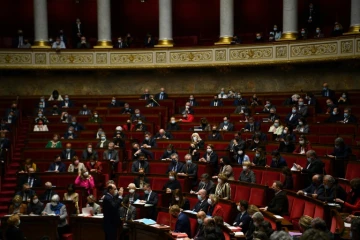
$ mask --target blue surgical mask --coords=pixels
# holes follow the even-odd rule
[[[294,109],[293,108],[292,113],[296,113],[296,110]]]
[[[228,121],[224,121],[224,124],[228,124]]]
[[[333,110],[332,114],[335,115],[338,113],[334,111]]]
[[[68,133],[71,134],[72,134],[72,131],[69,130]]]
[[[141,115],[137,113],[138,114],[134,114],[138,117]]]
[[[138,124],[142,124],[142,122],[140,121],[138,121]]]
[[[276,127],[279,127],[279,123],[274,123],[275,128]]]
[[[311,158],[307,158],[307,161],[310,162],[313,160]]]
[[[114,103],[117,101],[115,100],[110,101],[113,103]]]
[[[39,117],[42,117],[44,115],[42,114],[38,114]]]
[[[305,105],[304,104],[304,102],[298,102],[299,106]]]
[[[202,200],[201,195],[197,195],[198,200],[201,201]]]
[[[203,224],[203,220],[198,218],[197,220],[198,224]]]
[[[149,194],[149,191],[147,190],[144,191],[145,194]]]
[[[107,138],[103,136],[102,138],[101,136],[101,140],[105,140]]]
[[[320,33],[320,30],[316,30],[316,33]]]
[[[70,99],[67,97],[64,99],[67,101]]]
[[[257,158],[261,156],[259,155],[261,154],[257,153],[255,155]]]
[[[349,115],[348,113],[344,113],[344,117],[346,118],[350,116]]]
[[[73,121],[72,124],[75,125],[77,123]]]
[[[192,160],[187,160],[186,163],[190,165],[192,162]]]
[[[329,189],[331,188],[327,185],[324,185],[324,188],[328,190]]]

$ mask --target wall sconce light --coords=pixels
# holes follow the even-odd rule
[[[141,3],[143,3],[147,0],[140,0]]]

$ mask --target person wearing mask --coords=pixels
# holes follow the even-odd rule
[[[293,106],[292,108],[292,112],[287,115],[285,119],[285,122],[287,126],[295,127],[298,123],[298,121],[301,116],[298,112],[296,106]]]
[[[181,129],[175,118],[176,117],[172,117],[171,116],[170,121],[167,125],[166,131],[174,131],[181,130]]]
[[[160,129],[159,131],[155,136],[156,139],[173,139],[173,137],[170,132],[166,132],[164,129]]]
[[[41,178],[37,176],[36,175],[34,168],[30,167],[29,169],[24,172],[25,171],[21,171],[18,173],[28,173],[21,176],[20,175],[19,182],[19,186],[21,186],[25,183],[28,183],[30,187],[31,188],[36,187],[40,187],[41,185]],[[35,166],[36,168],[36,165]]]
[[[24,235],[22,231],[21,231],[19,227],[20,225],[20,216],[17,214],[13,214],[8,218],[7,222],[8,228],[7,226],[6,232],[4,232],[5,239],[14,240],[25,240],[28,238],[24,237]]]
[[[348,92],[342,92],[341,95],[338,100],[337,103],[341,105],[349,105],[350,103],[349,96]]]
[[[194,238],[192,239],[196,240],[199,240],[204,238],[204,233],[205,221],[207,220],[206,211],[200,210],[202,211],[198,211],[196,215],[197,221],[197,228],[195,232]]]
[[[63,197],[63,201],[71,201],[73,202],[75,206],[76,212],[75,214],[79,214],[80,213],[79,208],[79,194],[75,192],[75,185],[73,184],[69,184],[67,188],[67,192],[65,192]]]
[[[300,32],[299,37],[298,35],[298,40],[307,40],[308,36],[308,33],[306,28],[301,28],[299,32]]]
[[[72,101],[70,100],[68,95],[65,95],[64,97],[64,101],[61,101],[60,103],[60,107],[63,108],[69,108],[74,107],[74,105]]]
[[[15,214],[26,215],[27,213],[27,206],[24,202],[23,204],[23,197],[19,195],[15,195],[13,199],[12,198],[12,203],[9,208],[9,212],[8,212],[11,216],[11,214]]]
[[[70,113],[67,112],[65,111],[61,113],[60,120],[61,123],[71,123],[72,116],[68,114]]]
[[[86,192],[87,190],[88,195],[90,195],[92,191],[95,186],[94,179],[89,173],[87,170],[82,170],[76,178],[75,181],[75,185],[81,187],[85,188]]]
[[[309,150],[313,150],[312,149],[310,142],[307,139],[305,135],[301,135],[299,138],[299,144],[293,152],[293,154],[300,154],[305,155]]]
[[[72,147],[71,143],[67,143],[66,145],[66,149],[61,152],[61,159],[67,160],[71,160],[75,155],[76,157],[76,153],[72,148]]]
[[[317,27],[315,32],[314,37],[315,39],[324,38],[324,35],[321,30],[320,27]]]
[[[131,115],[135,112],[134,111],[131,107],[130,109],[129,103],[124,103],[124,107],[121,112],[121,114],[124,114]]]
[[[101,135],[103,134],[107,135],[106,134],[103,129],[102,127],[99,127],[95,135],[96,140],[97,139],[101,139]]]
[[[140,199],[140,197],[138,193],[136,193],[136,185],[134,183],[130,183],[127,188],[128,188],[129,192],[130,193],[125,196],[126,197],[128,197],[129,201],[131,204],[139,199]]]
[[[325,155],[330,158],[334,158],[335,160],[340,159],[348,159],[352,152],[351,148],[346,145],[345,146],[344,140],[340,137],[339,137],[335,139],[335,146],[332,152],[329,155]],[[342,170],[344,170],[343,168]]]
[[[203,162],[208,163],[214,168],[214,172],[217,172],[218,170],[217,166],[218,164],[218,156],[216,152],[214,152],[214,146],[212,144],[208,144],[206,148],[206,153],[204,153],[203,157],[199,159],[199,162]]]
[[[278,150],[280,152],[292,153],[295,149],[295,147],[292,137],[288,133],[285,137],[280,139],[280,142]]]
[[[353,124],[357,123],[357,118],[353,115],[351,113],[351,108],[345,108],[344,111],[344,118],[338,122],[346,124],[349,124],[347,123]]]
[[[345,209],[349,210],[354,214],[360,210],[360,178],[355,178],[350,181],[350,185],[351,189],[347,196],[347,200],[343,200],[339,198],[335,198],[334,202],[342,204]]]
[[[77,48],[80,49],[90,49],[90,45],[87,41],[87,40],[85,36],[81,36],[80,41],[81,42],[77,43]]]
[[[287,166],[287,164],[285,160],[281,155],[279,151],[275,150],[271,153],[272,157],[272,161],[271,162],[270,167],[275,168],[281,168]],[[268,165],[267,167],[269,167]]]
[[[86,168],[90,173],[94,173],[101,174],[103,169],[102,168],[102,163],[96,160],[98,159],[93,156],[92,156],[86,164],[85,163]]]
[[[190,138],[191,142],[191,144],[193,144],[194,145],[196,149],[203,149],[204,147],[204,141],[203,141],[198,133],[193,133]]]
[[[58,231],[58,235],[61,236],[69,231],[68,227],[67,218],[68,216],[66,207],[64,204],[60,203],[60,199],[59,195],[55,195],[51,197],[51,202],[47,203],[42,213],[43,216],[47,216],[52,215],[59,216],[60,219],[57,230]]]
[[[270,31],[269,35],[273,35],[273,41],[276,41],[280,39],[282,34],[281,30],[279,29],[277,25],[274,25],[273,27],[273,31]]]
[[[121,205],[122,201],[118,196],[118,191],[115,185],[110,183],[107,187],[106,193],[103,199],[103,223],[105,235],[105,239],[113,240],[118,238],[117,233],[118,226],[120,223],[120,216],[119,209]]]
[[[84,151],[83,149],[82,159],[85,160],[89,160],[93,158],[93,159],[97,160],[98,158],[98,153],[97,151],[93,149],[92,144],[93,143],[89,143],[88,142],[87,147]]]
[[[213,107],[218,107],[223,106],[223,103],[220,99],[219,101],[218,95],[214,95],[214,99],[210,102],[210,106]]]
[[[190,203],[188,199],[184,197],[180,189],[175,189],[177,190],[172,191],[171,206],[176,205],[180,207],[180,209],[185,210],[189,210],[190,208]]]
[[[131,170],[132,173],[141,173],[139,172],[145,173],[149,173],[149,164],[144,154],[140,153],[138,156],[138,159],[133,162]]]
[[[33,195],[28,205],[27,210],[27,214],[32,215],[41,215],[41,213],[44,207],[44,205],[39,199],[37,195]]]
[[[250,161],[246,161],[248,162],[243,162],[242,166],[242,170],[241,172],[238,180],[242,182],[252,183],[256,183],[256,178],[255,174],[251,169],[251,165]]]
[[[207,213],[209,206],[207,199],[207,191],[204,189],[200,189],[197,194],[198,201],[195,205],[193,211],[198,213],[202,211]]]
[[[190,95],[189,98],[188,102],[189,102],[191,107],[195,106],[199,106],[199,104],[194,97],[194,95]]]
[[[190,178],[190,179],[192,182],[192,186],[196,186],[197,182],[197,176],[198,168],[197,164],[196,164],[192,162],[192,158],[190,154],[186,154],[184,157],[185,163],[182,168],[180,172],[179,171],[178,176],[182,176]]]
[[[108,108],[113,108],[120,107],[120,106],[124,104],[119,101],[117,101],[115,96],[113,96],[108,106]]]
[[[80,131],[84,130],[84,127],[79,123],[77,121],[76,117],[72,117],[71,119],[71,123],[68,125],[73,127],[75,131]]]
[[[223,120],[223,122],[219,124],[218,129],[220,131],[233,131],[234,127],[235,126],[231,123],[229,121],[227,117],[224,117]]]
[[[66,165],[61,161],[61,157],[58,155],[56,156],[55,157],[54,162],[50,164],[49,168],[48,169],[49,172],[55,172],[57,173],[66,172]]]
[[[60,110],[56,104],[54,104],[52,109],[50,111],[50,115],[54,116],[58,116],[62,114],[61,110]]]
[[[243,129],[244,129],[244,132],[255,132],[255,129],[260,127],[260,123],[259,122],[255,122],[254,118],[253,117],[249,117],[248,122]]]
[[[134,178],[134,183],[136,186],[136,188],[144,189],[142,188],[146,185],[144,184],[150,183],[149,179],[146,177],[144,172],[139,172],[138,176]]]
[[[139,121],[145,121],[146,119],[144,115],[142,115],[139,109],[135,109],[134,115],[133,113],[131,116],[130,121],[133,123],[137,123]]]
[[[92,123],[100,123],[104,122],[102,120],[102,118],[100,118],[98,112],[96,111],[95,110],[91,118],[89,118],[89,122]]]
[[[171,155],[175,153],[177,153],[172,144],[169,144],[163,154],[161,158],[163,160],[171,161]]]
[[[224,211],[220,204],[218,204],[219,200],[219,197],[215,194],[210,194],[208,200],[209,208],[207,214],[208,215],[213,217],[218,216],[224,218]]]
[[[247,232],[251,220],[251,216],[248,214],[247,210],[249,205],[247,201],[245,200],[240,200],[238,204],[237,205],[237,209],[239,212],[234,221],[233,226],[237,226],[242,228],[242,232],[245,233]]]
[[[253,160],[251,164],[253,166],[261,166],[265,167],[266,165],[266,160],[267,162],[265,152],[264,153],[263,148],[257,148],[255,152],[255,154]]]
[[[338,109],[336,104],[334,103],[332,99],[331,100],[330,98],[326,100],[326,107],[324,112],[326,113],[324,114],[331,114],[336,115],[338,113]],[[334,109],[336,108],[336,110],[334,113]]]
[[[149,209],[148,213],[150,218],[154,220],[156,220],[157,210],[156,212],[156,207],[158,203],[158,195],[157,193],[152,191],[151,186],[149,183],[145,183],[143,189],[145,194],[143,198],[143,200],[141,200],[141,202],[146,204],[150,204],[153,206]]]
[[[270,213],[276,214],[281,216],[289,214],[288,213],[288,204],[289,206],[287,195],[286,197],[286,192],[283,191],[283,186],[281,182],[279,181],[275,181],[272,185],[271,189],[275,192],[275,196],[274,197],[265,208],[260,208],[260,210],[267,211],[272,212]]]
[[[189,114],[193,115],[194,113],[194,111],[192,107],[191,106],[190,102],[186,102],[185,105],[185,107],[181,107],[179,113],[183,115],[188,114]]]
[[[342,119],[343,121],[343,119],[339,111],[338,107],[334,107],[331,113],[330,114],[329,118],[325,120],[325,123],[337,123],[341,121]]]
[[[169,213],[172,217],[176,218],[176,220],[174,232],[181,233],[185,233],[188,235],[186,236],[191,236],[190,222],[189,218],[185,213],[181,212],[180,208],[178,205],[174,205],[170,207],[169,212]]]
[[[139,100],[149,100],[150,94],[149,95],[149,90],[147,89],[145,89],[142,95],[141,95]]]
[[[224,156],[219,159],[220,164],[220,168],[219,173],[225,175],[228,179],[229,180],[234,180],[234,175],[232,167],[230,164],[230,159],[226,156]],[[211,178],[216,179],[218,178],[218,176],[214,176]]]
[[[118,37],[117,41],[114,45],[113,47],[114,49],[118,49],[127,48],[128,47],[127,43],[123,41],[122,37]]]
[[[335,22],[333,30],[331,36],[334,37],[338,37],[343,35],[343,28],[341,24],[337,22]]]
[[[261,33],[258,32],[258,34],[257,32],[254,40],[254,43],[263,43],[264,41],[264,39]]]
[[[95,197],[93,195],[89,195],[87,198],[86,208],[87,206],[87,208],[91,207],[93,209],[89,212],[91,212],[91,215],[96,215],[101,213],[101,209],[100,205],[97,204],[96,201]]]
[[[145,132],[144,139],[142,143],[142,148],[156,148],[157,146],[156,139],[153,137],[152,136],[150,132]]]
[[[298,124],[297,124],[295,129],[293,129],[293,132],[302,133],[309,133],[309,124],[308,126],[306,118],[301,117],[298,121]]]
[[[227,99],[228,97],[229,96],[225,93],[225,89],[223,88],[221,88],[220,93],[217,95],[219,99]]]
[[[264,113],[270,113],[270,109],[274,108],[275,109],[276,109],[274,105],[273,106],[270,99],[267,99],[266,98],[264,107],[262,111]]]
[[[315,199],[317,199],[318,195],[319,196],[325,195],[324,194],[325,189],[323,184],[322,175],[320,174],[316,174],[312,176],[312,180],[311,184],[307,187],[297,192],[298,195],[302,195],[311,197]]]
[[[294,185],[293,180],[292,173],[290,169],[291,168],[285,167],[283,167],[281,171],[282,171],[282,174],[284,178],[284,182],[282,183],[283,185],[283,189],[285,189],[292,190]]]
[[[125,147],[125,141],[120,132],[117,132],[115,137],[113,139],[114,144],[114,148],[120,148],[124,149]]]
[[[149,95],[149,100],[148,98],[146,107],[157,107],[161,105],[156,101],[156,100],[153,95]]]
[[[33,131],[36,132],[48,132],[49,130],[47,126],[47,125],[44,124],[43,120],[38,120],[36,124],[35,123]]]
[[[59,39],[61,38],[59,37],[57,37],[55,42],[53,42],[52,47],[52,49],[60,50],[61,49],[66,49],[65,43]]]
[[[65,136],[61,138],[64,139],[72,139],[72,140],[77,138],[78,137],[75,133],[74,127],[70,126],[69,125],[68,130],[64,135]]]
[[[144,149],[145,148],[140,148],[139,144],[135,142],[132,145],[132,160],[136,160],[138,159],[140,154],[141,154],[145,155],[146,159],[154,159],[154,154],[148,150]]]
[[[197,147],[193,144],[190,144],[189,150],[189,154],[191,155],[193,163],[194,162],[198,162],[200,159],[200,153],[198,149],[195,148]]]
[[[63,101],[63,98],[62,97],[57,90],[54,90],[50,96],[48,100],[49,101]]]
[[[106,161],[106,160],[109,161],[112,166],[112,169],[116,169],[116,167],[117,163],[118,165],[119,159],[118,151],[114,149],[114,143],[109,141],[108,148],[103,154],[103,160]]]
[[[234,111],[234,114],[244,115],[247,112],[249,112],[249,109],[246,104],[245,101],[241,101],[237,99],[236,99],[234,103],[234,104],[238,104]],[[236,102],[237,101],[239,102]]]
[[[170,193],[175,190],[178,189],[182,190],[181,189],[181,185],[180,183],[176,178],[176,172],[172,171],[168,173],[169,177],[169,179],[164,185],[162,189],[163,190],[167,192],[165,193]]]
[[[222,136],[218,130],[217,131],[217,126],[213,125],[215,126],[212,126],[212,130],[210,134],[209,134],[207,139],[211,141],[220,141],[222,140]]]
[[[235,133],[234,134],[234,139],[231,140],[226,150],[232,152],[236,151],[236,149],[246,150],[245,149],[245,141],[241,139],[241,132],[237,132]]]
[[[111,141],[107,140],[106,136],[103,132],[103,134],[101,134],[99,142],[97,144],[96,148],[103,148],[107,149],[110,142]]]
[[[284,127],[281,123],[280,119],[275,119],[273,125],[269,128],[268,132],[273,134],[273,138],[276,140],[277,139],[279,139],[279,137],[283,132]]]
[[[341,200],[345,201],[347,196],[345,191],[340,185],[336,183],[335,178],[330,175],[325,175],[323,178],[323,184],[325,189],[323,194],[317,196],[317,199],[324,202],[333,202],[335,198],[341,199]]]
[[[308,175],[309,176],[307,180],[308,181],[305,181],[306,184],[310,184],[311,180],[312,177],[316,174],[324,174],[324,163],[319,159],[314,150],[309,150],[306,152],[307,162],[307,163],[305,167],[302,167],[298,164],[295,165],[296,168],[303,173]]]
[[[45,147],[46,148],[62,148],[62,144],[61,141],[59,141],[60,138],[58,134],[54,134],[53,139],[49,141]]]
[[[168,99],[168,95],[165,91],[165,88],[161,87],[163,88],[160,88],[160,93],[159,93],[155,95],[155,99],[158,101],[159,100],[164,100]]]
[[[228,184],[228,179],[224,174],[220,173],[217,178],[218,183],[216,186],[215,191],[215,195],[220,198],[230,200],[231,198],[231,188],[229,182]]]
[[[69,166],[67,171],[70,172],[80,173],[82,170],[86,170],[86,168],[84,164],[80,162],[79,158],[76,156],[74,156],[72,160],[72,162]]]
[[[45,190],[43,194],[40,199],[42,201],[51,201],[51,199],[54,195],[58,195],[57,194],[52,188],[54,187],[52,187],[52,183],[50,182],[46,182],[45,185]]]
[[[245,162],[250,162],[250,159],[248,155],[246,155],[244,150],[240,149],[239,150],[236,146],[235,149],[233,158],[236,163],[242,165],[244,161]]]

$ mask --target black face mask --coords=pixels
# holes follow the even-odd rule
[[[87,203],[91,206],[93,206],[94,205],[93,201],[92,203]]]

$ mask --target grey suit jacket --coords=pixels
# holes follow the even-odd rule
[[[96,214],[97,214],[101,213],[101,209],[100,205],[99,205],[95,203],[94,204],[92,207],[94,216]],[[87,208],[90,207],[91,207],[88,203],[86,206]]]
[[[59,213],[60,221],[57,227],[62,227],[66,225],[67,225],[67,218],[68,214],[67,213],[66,207],[67,206],[63,205],[60,210],[60,215]],[[51,203],[47,203],[43,211],[43,213],[45,213],[49,215],[51,214],[55,214],[56,213],[51,210]]]
[[[109,150],[105,150],[107,151],[104,151],[103,156],[103,160],[115,160],[116,163],[120,161],[119,160],[118,151],[116,150],[112,150],[111,157],[112,158],[109,158],[109,154],[110,154]]]
[[[225,125],[223,122],[219,124],[218,130],[229,131],[233,131],[234,127],[235,126],[231,123],[228,123],[227,125],[227,129],[225,130],[223,130]]]
[[[306,117],[308,112],[308,106],[302,106],[299,110],[299,107],[297,107],[297,111],[301,116]]]
[[[119,211],[120,217],[121,219],[125,219],[125,217],[127,221],[134,220],[136,219],[136,209],[135,207],[131,205],[128,209],[127,209],[123,207],[124,206],[120,207]]]

